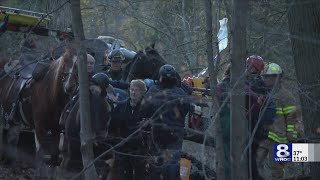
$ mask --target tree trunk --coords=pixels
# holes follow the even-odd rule
[[[187,3],[191,3],[190,1],[182,0],[182,15],[183,33],[183,41],[185,44],[184,49],[183,47],[185,54],[186,62],[187,62],[189,67],[196,67],[195,58],[195,57],[194,53],[189,53],[188,55],[188,51],[190,51],[193,49],[191,48],[192,42],[191,44],[193,35],[189,32],[191,31],[190,26],[187,26],[187,17],[188,13],[186,9],[186,5]]]
[[[320,63],[319,59],[320,55],[320,0],[310,0],[306,1],[302,0],[294,0],[291,5],[288,14],[289,28],[292,45],[293,54],[298,82],[300,86],[300,95],[305,132],[305,135],[309,138],[316,139],[320,139],[320,123],[319,119],[320,115],[320,108],[318,103],[320,100],[320,88],[319,84],[320,74]],[[311,171],[312,179],[320,179],[320,163],[311,163]]]
[[[3,137],[4,123],[5,121],[3,115],[4,112],[2,111],[4,111],[2,106],[0,103],[0,159],[2,159],[3,153],[3,148],[4,146],[3,141]]]
[[[81,151],[82,155],[83,167],[85,168],[89,166],[93,160],[94,156],[93,149],[93,136],[90,118],[89,89],[89,85],[87,71],[87,58],[86,49],[83,43],[85,39],[83,28],[81,13],[80,8],[80,0],[71,0],[72,25],[76,43],[81,46],[78,48],[78,67],[79,69],[78,74],[79,78],[80,112],[80,120],[81,128],[80,132],[81,144]],[[87,180],[92,179],[99,179],[94,166],[93,165],[85,171],[85,176]]]
[[[231,87],[234,88],[231,95],[230,105],[231,121],[231,179],[244,180],[248,180],[248,160],[247,156],[243,153],[246,146],[248,134],[248,122],[245,115],[245,98],[244,91],[245,83],[244,78],[246,54],[246,32],[247,16],[248,0],[233,0],[232,29],[232,37],[231,72]]]
[[[210,87],[211,91],[210,93],[212,97],[213,109],[215,110],[219,109],[218,99],[217,98],[215,94],[215,90],[217,85],[217,68],[215,67],[214,60],[217,60],[219,57],[219,50],[217,50],[217,59],[214,59],[213,50],[213,38],[218,48],[217,32],[217,16],[214,20],[214,26],[212,23],[212,4],[211,0],[204,0],[206,17],[206,37],[207,43],[206,41],[207,49],[206,47],[207,54],[208,68],[210,79]],[[223,147],[222,132],[220,123],[219,118],[219,112],[216,112],[216,113],[210,124],[215,124],[214,125],[214,131],[213,129],[216,144],[215,148],[216,152],[216,159],[217,157],[216,163],[217,179],[224,179],[224,154]],[[209,126],[208,130],[212,129],[212,125],[209,125]],[[215,27],[215,31],[213,36],[213,26]]]

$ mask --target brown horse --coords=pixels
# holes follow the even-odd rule
[[[58,147],[60,130],[59,123],[59,118],[62,111],[65,105],[68,101],[68,95],[64,91],[64,82],[72,67],[76,60],[75,55],[75,51],[71,48],[66,50],[64,54],[60,58],[56,60],[51,63],[47,72],[44,77],[40,80],[34,83],[31,89],[31,94],[32,114],[34,122],[35,130],[35,136],[37,156],[41,158],[43,154],[50,155],[52,159],[57,160],[59,152]]]
[[[21,127],[21,120],[25,126],[32,126],[33,124],[31,116],[31,106],[28,102],[27,97],[28,91],[23,91],[24,87],[29,80],[28,73],[32,65],[25,64],[23,68],[18,71],[13,71],[17,69],[17,65],[19,65],[23,62],[36,57],[29,54],[24,54],[19,57],[4,55],[0,56],[0,95],[0,107],[1,115],[0,120],[7,130],[7,146],[1,145],[2,150],[5,150],[5,154],[9,156],[7,160],[13,160],[17,157],[16,150],[19,139],[19,135]],[[14,59],[19,59],[20,64],[14,64],[19,61]]]

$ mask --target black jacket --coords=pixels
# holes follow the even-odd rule
[[[151,118],[156,112],[155,116],[155,122],[163,123],[167,125],[172,126],[184,127],[184,120],[186,115],[189,110],[189,100],[187,95],[183,89],[175,86],[173,87],[165,87],[160,84],[156,84],[151,87],[145,95],[143,107],[141,109],[141,115],[144,118]],[[159,107],[161,109],[158,111]]]
[[[130,101],[130,97],[127,101],[117,104],[117,105],[114,109],[112,116],[111,124],[110,124],[114,130],[114,132],[122,137],[126,137],[136,130],[138,128],[138,124],[139,120],[138,119],[140,107],[140,103],[138,104],[134,107],[131,106]]]
[[[108,75],[111,79],[112,80],[121,80],[123,75],[123,71],[122,70],[118,71],[112,71],[111,69],[107,69],[109,70],[102,72]]]
[[[138,104],[134,107],[131,106],[130,101],[130,97],[128,100],[122,103],[117,104],[117,105],[112,113],[111,121],[109,127],[109,131],[114,138],[116,140],[112,142],[116,144],[118,143],[122,140],[130,135],[134,132],[140,127],[139,122],[139,116],[140,104]],[[120,148],[120,151],[139,151],[139,148],[140,150],[142,145],[141,142],[141,138],[140,133],[138,133],[132,138],[130,138],[128,142]]]

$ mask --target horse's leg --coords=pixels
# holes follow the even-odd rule
[[[79,123],[77,119],[79,115],[79,102],[77,102],[71,110],[68,116],[65,121],[65,128],[64,141],[65,148],[64,146],[64,151],[62,151],[63,159],[61,166],[62,171],[76,171],[81,170],[82,166],[81,159],[80,145],[79,130]]]
[[[0,160],[2,160],[3,156],[3,148],[4,146],[3,141],[3,137],[4,121],[4,115],[3,117],[4,111],[1,103],[0,105]]]
[[[64,121],[63,126],[65,131],[60,137],[59,149],[62,156],[62,162],[60,164],[61,171],[65,171],[67,168],[70,161],[70,147],[69,149],[70,143],[68,135],[68,127],[67,125],[69,124],[70,118],[67,117],[66,120],[62,120]]]
[[[39,180],[45,178],[43,177],[47,177],[47,170],[46,166],[44,162],[44,154],[45,154],[42,147],[38,137],[37,131],[35,131],[34,134],[35,143],[36,147],[36,171],[34,175],[33,180]]]
[[[41,173],[40,170],[42,163],[42,156],[40,151],[41,149],[39,141],[37,137],[36,132],[34,132],[34,138],[36,149],[36,157],[35,159],[36,171],[33,179],[36,180],[36,179],[41,177]]]
[[[110,166],[110,170],[108,174],[108,176],[106,180],[116,180],[117,178],[118,169],[116,168],[118,168],[117,165],[119,163],[115,163],[115,157],[112,157],[114,158],[108,160],[108,165]]]
[[[14,166],[15,163],[17,159],[17,148],[19,140],[19,136],[21,131],[21,127],[20,124],[11,124],[9,128],[7,134],[8,151],[7,164],[10,165]]]

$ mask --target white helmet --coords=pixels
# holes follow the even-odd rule
[[[278,64],[274,63],[270,63],[265,70],[266,71],[262,74],[265,75],[281,75],[283,72],[281,68]]]

